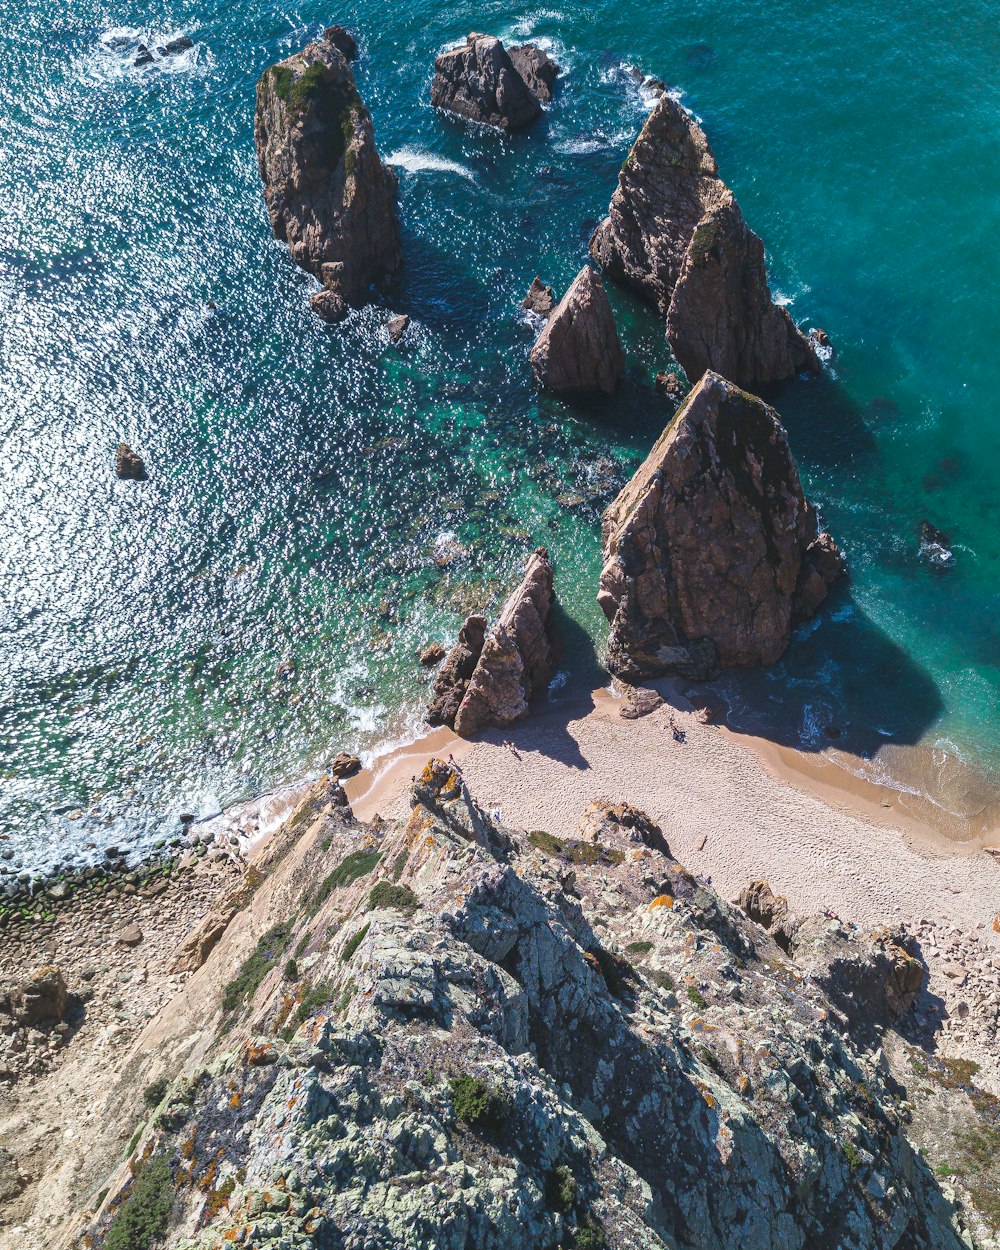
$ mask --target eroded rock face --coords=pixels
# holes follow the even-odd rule
[[[820,368],[815,352],[784,310],[773,303],[767,282],[762,241],[749,229],[733,196],[718,175],[716,163],[702,129],[673,98],[664,93],[651,112],[622,169],[608,214],[591,239],[591,253],[609,276],[632,287],[657,308],[667,321],[667,335],[675,356],[693,383],[709,368],[741,385],[752,385]]]
[[[526,715],[531,698],[545,688],[555,671],[558,647],[549,617],[554,598],[552,566],[545,548],[540,548],[530,557],[521,583],[505,602],[495,625],[487,632],[485,618],[473,615],[465,622],[457,644],[448,655],[437,678],[427,716],[429,724],[447,724],[466,737],[488,726],[505,726]]]
[[[312,298],[313,309],[327,321],[341,321],[351,308],[369,303],[371,286],[384,287],[399,268],[402,260],[396,204],[397,177],[381,160],[376,149],[370,115],[361,100],[339,36],[315,43],[265,71],[257,86],[255,141],[265,200],[275,237],[287,242],[294,261],[320,280],[325,288]]]
[[[200,984],[227,986],[257,941],[283,942],[298,960],[299,983],[288,982],[281,947],[273,965],[225,1017],[198,1006],[190,990],[149,1027],[167,1089],[135,1146],[135,1171],[153,1165],[169,1198],[163,1244],[186,1250],[243,1239],[263,1249],[391,1250],[434,1246],[436,1250],[534,1250],[571,1244],[632,1250],[962,1250],[961,1224],[930,1169],[907,1141],[899,1090],[886,1071],[878,1036],[856,1035],[818,982],[795,971],[767,935],[643,834],[654,822],[628,805],[606,806],[584,844],[504,828],[474,801],[454,768],[431,760],[413,786],[409,818],[365,826],[339,810],[319,810],[279,874],[282,929],[262,938],[259,927],[215,948]],[[136,1176],[121,1162],[78,1229],[100,1245]],[[149,1051],[135,1055],[115,1106],[132,1113],[152,1075]],[[865,964],[867,948],[845,933],[843,955]]]
[[[572,397],[593,394],[611,395],[623,371],[625,359],[609,301],[600,278],[589,265],[582,269],[560,302],[552,311],[530,354],[530,364],[536,380],[553,393]]]
[[[442,53],[435,59],[435,73],[431,86],[431,104],[474,122],[506,130],[520,129],[532,123],[541,113],[539,97],[526,82],[500,40],[488,35],[473,33],[467,37],[465,45]],[[529,73],[537,77],[535,62],[525,49],[514,49],[520,62]]]
[[[554,293],[552,287],[543,283],[540,277],[535,276],[522,305],[524,309],[544,318],[549,316],[555,305]]]
[[[552,99],[554,85],[560,71],[558,64],[539,46],[531,44],[509,48],[509,56],[515,69],[535,97],[544,104]]]
[[[603,516],[604,560],[598,599],[611,624],[607,661],[612,671],[623,677],[652,676],[672,672],[702,680],[715,676],[720,666],[751,666],[774,663],[786,648],[795,623],[815,611],[833,580],[844,571],[843,558],[828,534],[819,534],[815,512],[805,497],[778,413],[762,401],[715,374],[707,373],[692,391],[643,464]]]

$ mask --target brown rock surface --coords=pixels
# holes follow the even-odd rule
[[[370,115],[359,97],[351,69],[341,49],[331,41],[310,43],[304,50],[269,68],[257,84],[255,140],[265,199],[275,237],[287,241],[294,261],[319,279],[325,289],[312,299],[313,309],[326,320],[341,321],[351,307],[369,302],[371,286],[384,286],[402,263],[396,204],[396,177],[377,154]]]
[[[335,24],[325,30],[323,37],[326,42],[337,48],[348,61],[357,60],[358,50],[356,41],[353,35],[341,25]]]
[[[673,672],[703,680],[714,676],[720,666],[750,666],[773,663],[784,651],[795,623],[816,609],[830,583],[843,571],[843,560],[832,539],[818,531],[815,513],[805,497],[778,414],[762,401],[713,373],[707,373],[687,398],[643,464],[603,516],[604,560],[598,599],[611,624],[607,663],[614,673],[628,678]]]
[[[419,659],[419,663],[423,666],[432,666],[437,664],[444,659],[447,653],[445,647],[440,643],[435,641],[430,643],[420,652]]]
[[[463,46],[444,52],[436,58],[431,90],[431,105],[472,121],[502,129],[520,129],[532,123],[541,113],[539,100],[521,76],[500,40],[488,35],[471,33]]]
[[[548,317],[555,305],[554,293],[552,287],[543,283],[540,278],[536,275],[522,304],[523,308],[543,317]]]
[[[548,614],[554,600],[552,567],[547,552],[541,547],[530,557],[522,581],[505,602],[494,626],[487,633],[485,617],[470,616],[438,675],[427,717],[430,724],[447,724],[466,737],[489,725],[508,725],[526,714],[531,697],[546,687],[555,670],[557,647]]]
[[[557,394],[570,396],[599,393],[607,395],[613,393],[624,367],[624,357],[610,304],[600,278],[589,265],[582,269],[560,302],[551,313],[531,352],[530,363],[536,380],[547,389]]]
[[[116,473],[119,478],[126,480],[145,481],[147,477],[144,463],[141,457],[125,443],[119,443],[116,454]]]
[[[509,48],[509,56],[515,69],[535,97],[544,104],[552,99],[554,83],[560,72],[560,66],[542,49],[533,43]]]
[[[392,343],[399,343],[404,336],[410,324],[410,316],[403,314],[389,320],[386,327],[390,339]]]
[[[611,277],[632,287],[658,308],[667,321],[667,335],[675,356],[693,382],[710,368],[743,386],[783,378],[820,366],[814,351],[785,310],[773,304],[765,272],[763,243],[748,227],[731,192],[721,180],[704,132],[675,99],[662,94],[624,163],[608,214],[591,239],[591,253]]]

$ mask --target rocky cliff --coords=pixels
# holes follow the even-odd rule
[[[344,42],[335,26],[327,37],[268,69],[258,82],[255,122],[255,141],[265,200],[275,237],[287,242],[294,261],[321,280],[324,289],[312,298],[313,309],[327,320],[340,321],[352,306],[362,306],[371,299],[371,288],[385,285],[402,264],[396,202],[396,177],[378,156],[370,116],[358,94],[353,74],[340,45]]]
[[[598,599],[611,624],[607,661],[612,671],[625,677],[673,672],[703,680],[716,674],[720,665],[749,666],[773,663],[786,649],[794,623],[812,615],[843,568],[842,556],[829,535],[818,532],[816,514],[806,499],[778,414],[762,401],[713,373],[707,373],[686,399],[648,457],[605,514],[603,521],[604,558]]]
[[[541,115],[540,101],[550,100],[558,66],[535,44],[506,49],[500,40],[488,35],[471,33],[463,45],[440,54],[435,61],[435,71],[431,86],[431,105],[471,121],[505,130],[522,129]]]
[[[629,285],[658,308],[667,321],[667,334],[673,353],[693,383],[709,368],[743,386],[789,377],[819,367],[815,351],[784,310],[773,303],[766,279],[763,244],[747,225],[732,194],[721,179],[703,130],[675,99],[662,94],[623,165],[607,217],[591,239],[591,253],[611,278]]]
[[[283,847],[203,966],[141,1038],[110,1101],[119,1123],[140,1120],[124,1165],[114,1168],[75,1230],[77,1245],[128,1246],[123,1232],[138,1226],[178,1250],[219,1247],[368,1250],[554,1250],[558,1247],[627,1250],[961,1250],[961,1222],[904,1132],[908,1113],[874,1038],[860,1037],[815,978],[804,977],[767,934],[678,864],[657,825],[631,807],[592,804],[576,839],[501,827],[475,804],[454,768],[432,761],[414,783],[408,820],[362,825],[317,789],[278,838]],[[844,930],[836,939],[850,944],[859,987],[882,1010],[879,978],[865,978],[871,947]]]
[[[541,547],[529,558],[522,581],[505,602],[494,626],[487,633],[485,617],[470,616],[461,630],[457,644],[448,654],[436,680],[427,719],[430,724],[447,724],[466,737],[489,725],[505,726],[527,714],[531,698],[543,691],[555,672],[558,647],[549,613],[554,601],[553,572],[547,551]]]
[[[530,354],[530,364],[536,380],[553,393],[570,397],[613,393],[623,371],[625,361],[612,310],[600,278],[588,264],[580,272],[556,307],[551,312]],[[544,288],[539,293],[534,285],[528,295],[533,312],[541,305]]]

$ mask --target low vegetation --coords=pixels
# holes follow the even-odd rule
[[[286,921],[274,926],[261,936],[255,949],[242,965],[237,976],[226,985],[223,1000],[223,1012],[229,1016],[253,996],[269,971],[277,965],[291,938],[291,922]]]
[[[164,1099],[169,1088],[169,1082],[164,1076],[148,1084],[143,1091],[143,1099],[146,1107],[152,1110],[156,1109]]]
[[[624,852],[592,842],[579,840],[564,840],[542,830],[529,831],[527,836],[530,844],[547,855],[565,859],[572,863],[586,866],[599,865],[616,865],[622,863],[625,858]]]
[[[453,1106],[458,1119],[469,1126],[499,1128],[503,1123],[507,1109],[506,1099],[496,1088],[483,1079],[467,1075],[461,1075],[448,1079]]]
[[[315,914],[326,901],[334,889],[347,886],[368,875],[376,868],[381,858],[381,853],[373,849],[350,852],[324,879],[309,898],[307,904],[307,909],[311,915]]]
[[[418,898],[410,888],[386,881],[379,881],[371,890],[369,896],[369,906],[373,909],[386,908],[410,911],[418,906]]]
[[[174,1198],[171,1170],[166,1156],[160,1155],[150,1159],[139,1168],[129,1195],[116,1211],[103,1243],[103,1250],[149,1250],[165,1233]]]
[[[370,922],[367,922],[348,940],[341,955],[341,962],[345,963],[349,961],[363,941],[370,929]]]

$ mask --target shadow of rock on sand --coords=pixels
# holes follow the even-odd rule
[[[753,670],[730,670],[708,688],[719,695],[728,708],[727,724],[734,732],[751,734],[806,752],[819,752],[832,747],[866,760],[886,745],[917,745],[943,712],[943,702],[934,680],[859,609],[846,586],[835,590],[820,616],[798,628],[784,657],[774,666]]]

